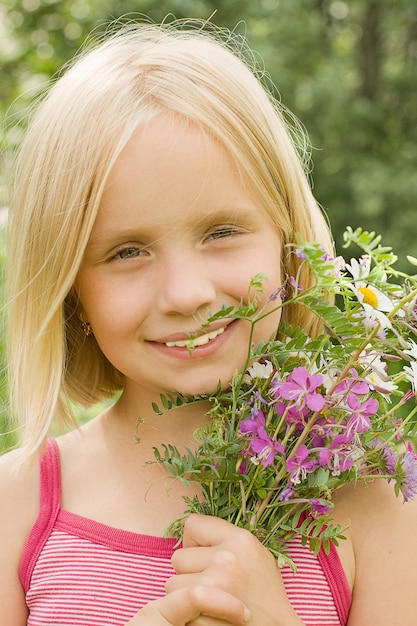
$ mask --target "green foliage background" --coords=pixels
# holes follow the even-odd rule
[[[110,20],[124,16],[137,19],[142,14],[157,22],[167,17],[212,19],[213,23],[247,34],[250,45],[262,58],[276,88],[276,94],[307,128],[313,148],[312,155],[314,166],[312,181],[316,197],[327,211],[337,246],[341,245],[341,234],[348,225],[377,231],[400,257],[399,265],[405,264],[405,254],[417,255],[417,229],[416,210],[417,188],[417,87],[416,72],[417,50],[417,4],[414,0],[190,0],[0,0],[0,141],[2,152],[0,175],[0,206],[6,206],[11,156],[23,136],[29,103],[42,89],[47,81],[82,45],[89,33],[103,31]],[[0,381],[0,394],[5,400],[4,374]],[[6,410],[3,402],[0,417],[0,433]],[[0,451],[9,445],[0,435]],[[1,341],[0,358],[4,355]]]

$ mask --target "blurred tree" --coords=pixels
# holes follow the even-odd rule
[[[308,128],[313,147],[315,195],[326,208],[338,243],[346,225],[359,226],[381,233],[389,244],[403,257],[407,254],[417,255],[417,222],[415,218],[417,194],[417,90],[416,71],[417,49],[417,3],[413,0],[295,0],[289,1],[267,0],[272,12],[257,19],[249,33],[250,38],[262,51],[265,62],[281,92],[283,100]]]

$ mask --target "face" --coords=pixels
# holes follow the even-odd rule
[[[201,324],[224,304],[235,306],[246,300],[249,282],[258,272],[266,275],[264,300],[281,285],[280,264],[281,254],[280,241],[272,220],[244,183],[232,161],[216,141],[196,127],[172,116],[160,115],[138,131],[124,148],[111,172],[76,284],[84,320],[90,322],[96,339],[106,357],[126,378],[125,392],[152,399],[168,391],[195,394],[213,391],[220,380],[223,386],[229,383],[235,370],[245,367],[251,325],[247,321],[226,319],[213,323],[208,329],[198,330]],[[275,312],[255,325],[253,343],[268,339],[276,332],[280,312]],[[199,334],[191,354],[186,345],[190,332]]]

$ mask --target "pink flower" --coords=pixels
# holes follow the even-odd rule
[[[289,458],[286,465],[287,469],[290,473],[290,484],[295,485],[305,480],[306,476],[317,468],[317,462],[309,460],[309,450],[305,445],[301,445],[297,450],[294,456]]]
[[[285,382],[274,382],[273,386],[274,390],[274,395],[276,399],[281,398],[294,402],[297,409],[301,412],[307,406],[310,410],[315,412],[321,410],[326,402],[322,394],[316,393],[316,389],[323,383],[323,374],[312,375],[303,367],[296,367]]]
[[[285,415],[285,422],[289,425],[295,424],[297,427],[295,432],[301,432],[307,422],[308,414],[308,410],[307,405],[299,409],[295,406],[288,405],[287,403],[281,401],[277,401],[275,405],[276,411],[281,417]]]
[[[348,426],[348,432],[352,431],[356,433],[363,433],[368,431],[371,427],[370,417],[376,414],[379,404],[377,400],[373,398],[370,398],[361,403],[356,396],[353,395],[348,398],[347,403],[352,412]]]
[[[279,454],[283,454],[284,450],[280,443],[268,436],[264,430],[264,433],[257,437],[253,438],[250,444],[251,449],[256,453],[256,457],[252,457],[252,461],[256,463],[261,462],[264,467],[266,467],[272,464],[276,455]]]
[[[365,381],[359,380],[359,376],[357,371],[353,367],[350,371],[351,378],[345,379],[340,382],[335,388],[333,394],[347,394],[348,398],[352,394],[358,396],[366,395],[369,391],[369,385]]]
[[[335,442],[328,448],[324,448],[320,451],[319,456],[320,466],[327,466],[331,471],[334,476],[338,476],[351,468],[354,462],[352,455],[354,453],[355,449],[348,445],[339,447]]]
[[[240,425],[240,432],[247,435],[251,436],[250,447],[252,451],[257,455],[251,458],[252,462],[257,463],[261,462],[263,466],[267,467],[273,463],[274,459],[277,454],[283,454],[284,449],[278,441],[270,437],[266,431],[265,426],[265,417],[263,413],[258,407],[254,407],[251,413],[252,417],[242,421]]]

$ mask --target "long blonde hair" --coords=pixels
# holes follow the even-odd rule
[[[310,190],[301,146],[295,147],[282,109],[244,60],[242,49],[236,50],[232,38],[212,29],[180,29],[172,25],[136,25],[111,35],[93,49],[81,55],[54,85],[37,110],[20,151],[11,206],[7,289],[9,308],[7,340],[11,405],[23,429],[22,447],[25,456],[30,456],[42,445],[54,421],[71,420],[73,401],[89,405],[123,387],[123,378],[105,358],[92,336],[86,340],[81,328],[77,300],[73,287],[99,206],[108,175],[117,157],[137,127],[164,110],[175,112],[205,129],[225,147],[274,220],[284,244],[293,241],[296,232],[305,240],[319,242],[329,251],[332,247],[328,229]],[[308,311],[299,307],[287,308],[291,321],[314,334],[315,321]],[[299,261],[293,254],[282,259],[284,273],[295,275]],[[307,287],[313,279],[305,272],[301,279]]]

